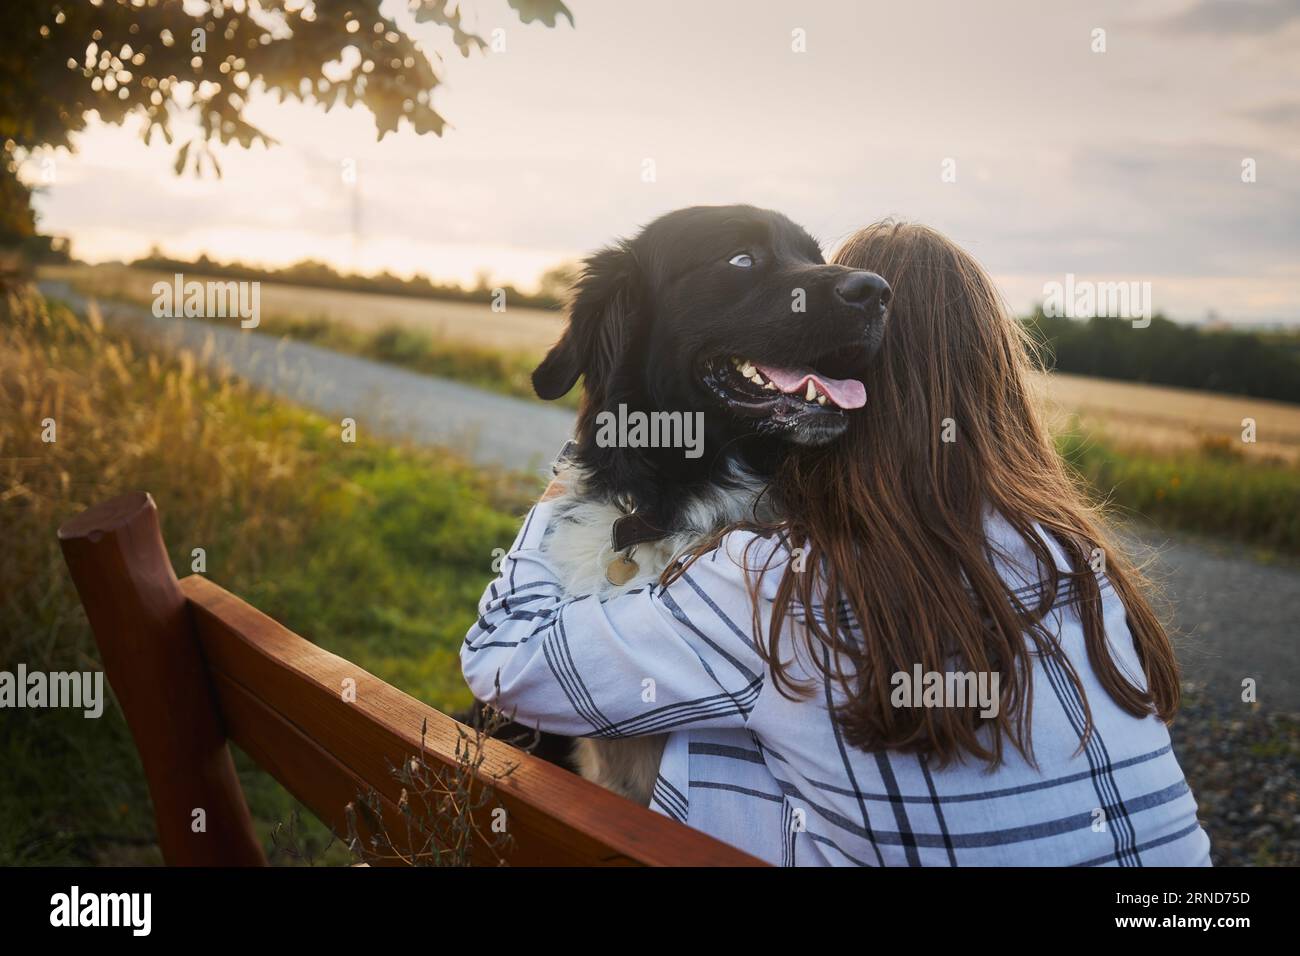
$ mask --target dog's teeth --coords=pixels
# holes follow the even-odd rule
[[[770,390],[775,390],[779,391],[778,387],[772,382],[768,382],[763,388]]]
[[[743,375],[748,378],[752,378],[756,371],[753,365],[747,361],[738,367]]]
[[[817,391],[812,381],[808,380],[805,396],[805,400],[812,402],[817,396]]]
[[[761,374],[755,371],[753,375],[749,377],[752,382],[763,387],[766,383]]]
[[[827,396],[818,393],[816,400],[819,405],[826,405],[827,401]]]
[[[742,365],[742,360],[734,356],[731,361],[735,368],[740,369]]]

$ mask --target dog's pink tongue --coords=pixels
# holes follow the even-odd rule
[[[866,402],[866,389],[862,382],[854,379],[837,379],[825,376],[810,369],[800,369],[772,367],[755,364],[756,368],[782,391],[789,394],[806,394],[806,385],[809,380],[836,405],[843,409],[854,409],[863,407]]]

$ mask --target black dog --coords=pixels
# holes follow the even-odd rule
[[[590,256],[575,290],[567,330],[532,376],[539,397],[557,400],[583,378],[584,390],[574,450],[560,475],[565,488],[545,544],[570,594],[607,593],[652,582],[682,548],[733,521],[755,515],[764,484],[781,457],[795,447],[827,444],[845,431],[847,412],[864,405],[867,368],[881,341],[891,290],[877,274],[826,264],[815,240],[780,213],[747,206],[690,207],[660,217],[635,237]],[[583,775],[645,804],[657,773],[662,737],[580,741],[574,755]],[[676,442],[632,442],[608,426],[638,416],[678,428],[657,436],[693,439],[696,453]],[[563,764],[564,739],[543,734],[541,752]]]
[[[768,473],[790,444],[819,445],[837,438],[846,428],[845,411],[866,401],[862,381],[881,340],[891,290],[879,275],[826,264],[815,240],[783,215],[748,206],[690,207],[660,217],[635,237],[592,255],[576,288],[567,331],[532,376],[535,390],[544,400],[561,398],[583,375],[585,398],[579,421],[577,459],[590,477],[592,492],[628,502],[659,528],[672,531],[692,490],[726,477],[734,463],[758,474]],[[704,413],[704,456],[693,459],[672,448],[603,447],[597,442],[596,415],[603,411],[616,415],[621,404],[629,410]]]

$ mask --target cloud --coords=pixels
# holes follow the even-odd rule
[[[1071,186],[1099,199],[1111,195],[1113,201],[1097,203],[1104,214],[1078,222],[1082,234],[1095,238],[1110,236],[1120,240],[1112,261],[1126,262],[1138,268],[1188,276],[1232,273],[1244,277],[1265,277],[1294,259],[1294,251],[1300,243],[1300,187],[1296,162],[1283,151],[1260,149],[1248,154],[1257,164],[1257,182],[1241,181],[1243,154],[1239,147],[1209,142],[1192,142],[1173,145],[1149,143],[1096,144],[1080,148],[1073,154]]]
[[[1190,34],[1222,34],[1261,35],[1270,33],[1294,21],[1300,20],[1300,0],[1209,0],[1201,0],[1183,12],[1149,23],[1150,28],[1162,31],[1170,30]]]
[[[1281,126],[1292,128],[1300,125],[1300,99],[1291,101],[1278,101],[1269,105],[1240,111],[1239,115],[1252,119],[1267,126]]]

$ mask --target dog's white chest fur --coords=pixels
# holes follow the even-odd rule
[[[572,596],[595,595],[602,599],[654,584],[673,559],[705,536],[729,524],[747,518],[770,518],[767,514],[755,514],[765,484],[754,475],[736,468],[723,480],[692,496],[682,509],[681,529],[662,539],[637,545],[631,554],[638,567],[631,579],[616,585],[606,575],[609,565],[619,556],[611,542],[612,525],[624,513],[612,503],[590,496],[579,470],[571,467],[560,473],[560,479],[569,489],[557,500],[556,516],[542,545],[566,592]],[[581,774],[587,779],[648,806],[660,763],[665,736],[656,735],[631,738],[609,739],[580,738],[573,752]]]

